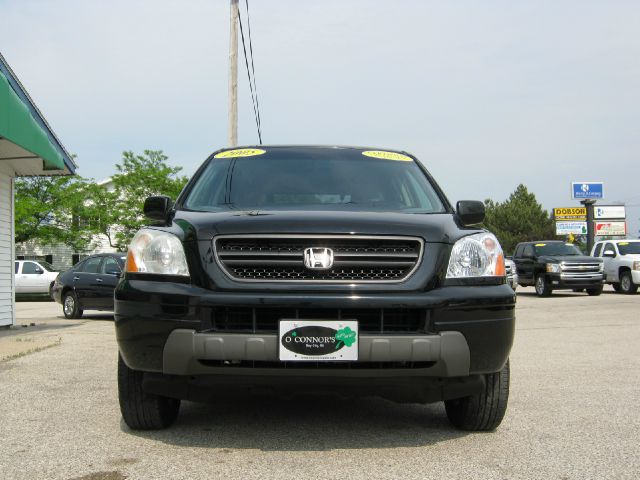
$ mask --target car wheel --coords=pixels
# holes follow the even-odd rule
[[[603,289],[603,286],[600,286],[596,288],[590,288],[586,289],[587,294],[590,296],[598,296],[602,293]]]
[[[635,294],[638,288],[638,285],[634,284],[631,275],[630,271],[624,271],[620,276],[620,292],[627,294]]]
[[[552,291],[546,278],[544,274],[541,274],[536,277],[535,284],[535,288],[536,294],[540,297],[547,297],[551,295]]]
[[[178,415],[180,406],[180,400],[156,395],[145,392],[142,387],[144,372],[129,369],[119,354],[118,363],[118,391],[121,414],[126,424],[133,430],[155,430],[167,428],[175,421]]]
[[[499,372],[485,375],[485,388],[482,393],[472,396],[445,401],[445,409],[450,422],[457,428],[469,431],[491,431],[498,427],[503,419],[507,408],[509,389],[509,361]]]
[[[612,283],[612,286],[615,292],[620,293],[622,291],[620,283]]]
[[[63,312],[66,318],[71,319],[78,319],[82,317],[83,311],[80,307],[77,297],[73,291],[69,291],[64,294],[63,299]]]

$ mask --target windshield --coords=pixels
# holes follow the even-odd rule
[[[635,254],[640,254],[640,242],[637,241],[633,242],[620,242],[617,244],[620,255]]]
[[[44,261],[38,261],[38,263],[48,271],[50,272],[54,272],[59,271],[49,263]]]
[[[571,256],[584,255],[575,245],[562,243],[539,243],[534,245],[535,249],[536,255],[540,256],[544,255],[551,256]]]
[[[427,177],[416,163],[410,157],[399,155],[407,160],[400,161],[366,156],[360,150],[333,148],[275,148],[260,155],[230,159],[213,159],[200,175],[183,204],[187,209],[212,211],[228,208],[247,210],[310,210],[385,211],[411,213],[438,213],[446,211],[443,204]]]

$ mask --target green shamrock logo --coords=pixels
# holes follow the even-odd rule
[[[292,332],[291,336],[294,337],[298,336],[297,335],[297,332],[293,331],[295,332]]]
[[[336,350],[340,348],[343,344],[348,347],[350,347],[355,343],[356,339],[356,332],[352,331],[348,326],[344,328],[337,331],[335,335],[336,342]]]

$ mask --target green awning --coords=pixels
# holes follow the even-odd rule
[[[41,158],[44,170],[65,170],[65,163],[63,154],[45,130],[36,122],[29,108],[15,92],[4,73],[0,70],[0,136]]]

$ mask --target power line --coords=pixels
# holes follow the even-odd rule
[[[253,80],[257,111],[259,129],[261,130],[261,120],[259,106],[258,95],[254,63],[254,58],[252,46],[252,42],[250,22],[250,16],[249,11],[248,0],[245,0],[245,2],[247,13],[247,21],[249,44],[249,48],[251,59],[251,63]]]
[[[238,17],[245,61],[252,101],[253,107],[257,130],[258,131],[259,143],[262,144],[261,131],[261,127],[259,117],[257,102],[257,96],[254,92],[254,83],[252,83],[251,74],[249,67],[247,52],[246,47],[242,21],[240,11]]]

